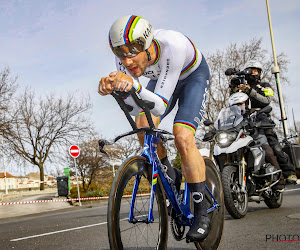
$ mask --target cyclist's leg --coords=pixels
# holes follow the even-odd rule
[[[182,168],[194,201],[194,213],[195,219],[187,235],[187,238],[193,241],[201,241],[207,237],[209,229],[209,221],[206,208],[205,195],[205,163],[195,143],[195,132],[204,112],[206,104],[206,97],[209,86],[209,70],[204,58],[198,69],[192,73],[189,77],[182,81],[183,86],[180,92],[179,99],[179,108],[175,118],[173,131],[175,136],[175,142],[181,157]]]
[[[162,164],[167,167],[167,173],[169,177],[173,180],[175,180],[175,184],[178,191],[179,191],[182,177],[180,170],[176,169],[173,168],[167,157],[167,151],[163,146],[161,142],[159,142],[157,150],[158,155],[161,160]],[[144,113],[143,112],[137,117],[136,118],[136,123],[138,128],[142,127],[146,127],[149,126],[147,119]],[[164,117],[171,112],[175,105],[177,99],[175,94],[171,99],[164,115],[162,116]],[[155,88],[157,81],[155,80],[150,80],[146,88],[148,90],[153,92]],[[156,117],[153,115],[151,115],[155,126],[157,128],[162,118],[160,117]],[[144,141],[144,133],[139,133],[138,136],[141,145],[143,145]]]
[[[187,235],[188,238],[194,241],[200,241],[206,238],[208,234],[209,230],[209,221],[205,199],[205,164],[203,158],[200,153],[195,144],[195,140],[194,133],[190,130],[184,127],[176,126],[174,129],[175,140],[176,146],[181,156],[181,165],[184,175],[193,198],[194,204],[194,214],[195,218],[193,223]]]

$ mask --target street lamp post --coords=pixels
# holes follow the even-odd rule
[[[281,115],[281,121],[283,125],[284,137],[286,140],[288,136],[287,119],[285,111],[282,93],[281,89],[280,76],[280,70],[278,64],[277,59],[274,42],[273,35],[271,20],[271,18],[269,8],[268,0],[266,0],[267,11],[268,15],[269,27],[271,39],[273,54],[274,60],[274,64],[275,66],[271,68],[271,72],[275,75],[275,79],[278,93],[280,107]]]

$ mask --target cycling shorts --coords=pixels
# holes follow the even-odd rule
[[[209,68],[206,61],[204,57],[202,57],[202,61],[198,67],[193,73],[183,80],[179,81],[178,82],[165,112],[160,118],[163,119],[170,114],[178,102],[178,110],[174,113],[173,117],[173,126],[183,126],[191,130],[195,133],[205,111],[207,99],[208,90],[210,85],[209,80]],[[157,81],[157,80],[150,80],[146,88],[153,93],[154,91]]]

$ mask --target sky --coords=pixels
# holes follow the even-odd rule
[[[83,1],[75,0],[33,0],[29,1],[15,0],[0,0],[0,71],[5,67],[9,67],[13,75],[17,76],[21,88],[30,85],[37,93],[42,95],[49,92],[53,92],[59,95],[72,91],[90,95],[93,106],[91,118],[94,122],[96,130],[107,138],[113,138],[121,133],[129,131],[130,127],[125,117],[111,96],[102,97],[97,93],[98,81],[104,76],[115,70],[115,60],[108,43],[108,34],[111,24],[120,17],[132,14],[141,16],[149,21],[154,28],[171,29],[181,32],[188,36],[204,55],[215,51],[224,49],[232,42],[240,43],[248,41],[253,38],[263,38],[263,48],[272,51],[266,5],[266,1],[262,0],[217,0],[213,1],[205,0],[154,0],[150,1],[130,0],[125,1],[117,0],[87,0]],[[300,1],[296,0],[269,0],[276,53],[284,52],[290,61],[287,76],[292,84],[283,86],[282,90],[287,102],[286,106],[288,118],[292,118],[291,107],[294,111],[296,120],[300,121],[300,106],[299,102],[300,84],[298,83],[300,63],[300,35],[299,31]],[[146,84],[148,80],[142,79],[142,83]]]

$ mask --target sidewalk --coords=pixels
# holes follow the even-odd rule
[[[57,194],[57,188],[48,188],[46,189],[41,191],[41,190],[30,191],[22,192],[15,192],[6,194],[2,193],[0,193],[0,202],[4,202],[21,198],[28,196],[39,194],[43,194],[54,193],[56,192]]]
[[[0,206],[0,220],[15,217],[51,211],[63,209],[72,207],[69,202],[64,201],[62,202],[50,202],[44,203],[24,204],[6,205]],[[44,190],[42,191],[34,191],[15,194],[8,194],[3,197],[5,200],[0,203],[15,202],[29,201],[46,200],[52,200],[57,196],[57,192],[50,190]]]

